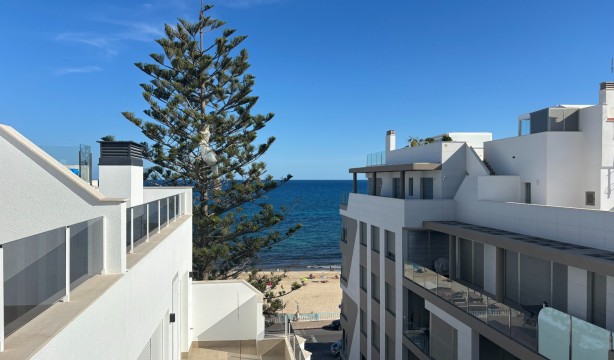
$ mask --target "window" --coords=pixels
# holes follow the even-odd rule
[[[410,196],[414,196],[414,180],[413,178],[409,178],[408,181],[409,181],[408,186],[408,195]]]
[[[421,199],[433,199],[433,178],[431,177],[420,178],[421,182]]]
[[[372,320],[371,329],[371,341],[372,347],[378,351],[379,351],[380,347],[379,345],[380,341],[380,333],[379,335],[380,330],[378,325],[373,321]]]
[[[393,315],[395,315],[395,288],[387,283],[385,283],[385,300],[386,310],[392,314]]]
[[[585,197],[586,201],[586,205],[591,206],[595,206],[595,192],[591,191],[588,192],[587,191]]]
[[[531,202],[531,184],[532,183],[528,182],[526,183],[525,184],[525,203],[530,204]]]
[[[385,286],[386,304],[386,310],[393,315],[395,310],[396,305],[396,301],[394,291],[394,287],[386,282]]]
[[[362,308],[360,311],[360,330],[362,334],[366,336],[367,332],[367,323],[366,314],[364,310]]]
[[[371,244],[372,250],[379,253],[380,249],[379,236],[380,231],[379,227],[373,226],[371,226]]]
[[[348,243],[347,242],[347,227],[346,218],[344,217],[342,217],[342,226],[341,237],[341,241]]]
[[[385,339],[385,356],[387,360],[393,360],[395,359],[395,355],[394,340],[387,336],[386,334]]]
[[[367,246],[367,236],[366,231],[367,233],[367,227],[366,223],[362,222],[360,222],[360,244],[364,246]]]
[[[380,291],[379,280],[378,276],[373,273],[371,273],[371,295],[374,300],[376,300],[379,304],[380,299],[380,295],[379,293]]]
[[[385,230],[385,236],[386,256],[390,259],[395,260],[395,235],[392,231]]]
[[[366,272],[366,268],[362,266],[360,266],[360,288],[365,291],[367,291],[367,285]]]
[[[401,198],[401,185],[400,178],[393,178],[393,197],[396,198]]]

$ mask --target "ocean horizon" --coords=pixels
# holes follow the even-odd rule
[[[270,249],[264,250],[259,253],[259,260],[256,268],[266,270],[287,269],[285,270],[330,269],[340,270],[341,254],[339,246],[341,230],[341,218],[339,214],[339,206],[341,194],[352,191],[352,180],[297,180],[293,179],[279,188],[269,193],[263,201],[272,204],[276,207],[285,206],[291,210],[282,223],[277,225],[275,229],[282,231],[295,224],[300,223],[304,226],[294,236],[275,245]],[[365,192],[367,185],[367,180],[358,180],[359,191]]]

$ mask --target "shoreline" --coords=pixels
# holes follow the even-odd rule
[[[292,292],[282,297],[282,300],[286,305],[285,309],[280,312],[295,314],[297,311],[302,314],[315,313],[340,312],[340,307],[342,296],[342,291],[340,285],[340,267],[331,271],[329,266],[325,269],[317,268],[309,268],[305,270],[290,270],[286,271],[286,275],[274,290],[276,292],[284,289],[290,291],[292,282],[298,282],[305,281],[305,285],[298,290]],[[277,269],[272,270],[263,270],[258,273],[268,273],[273,272],[276,276],[284,272],[282,271],[276,271]],[[247,279],[247,274],[244,273],[238,278]],[[313,274],[313,279],[309,278],[309,274]]]

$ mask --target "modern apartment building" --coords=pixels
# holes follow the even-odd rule
[[[95,188],[10,127],[0,124],[0,279],[1,320],[0,359],[202,359],[231,357],[236,353],[251,359],[295,359],[285,336],[265,338],[262,294],[245,281],[193,281],[191,277],[192,265],[192,189],[188,187],[144,187],[142,150],[140,145],[132,142],[106,142],[101,144],[99,188]]]
[[[614,328],[614,211],[614,97],[614,83],[601,83],[597,105],[557,105],[518,117],[518,136],[494,141],[489,133],[450,133],[451,141],[438,141],[413,147],[395,148],[395,131],[387,132],[385,152],[368,156],[367,166],[348,169],[354,180],[354,191],[341,203],[342,301],[343,357],[349,359],[605,359],[612,356],[612,332]],[[366,174],[369,189],[365,195],[357,193],[358,174]]]

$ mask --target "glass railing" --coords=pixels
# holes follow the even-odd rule
[[[146,242],[150,235],[157,233],[160,229],[166,226],[178,216],[182,215],[183,213],[179,195],[174,195],[169,197],[132,207],[126,210],[126,244],[127,252],[131,252],[136,247],[144,242]]]
[[[340,194],[340,205],[344,205],[347,206],[349,201],[349,194],[348,192],[344,192]]]
[[[380,152],[372,153],[367,155],[367,166],[384,165],[386,162],[386,154],[385,150]]]
[[[539,314],[539,353],[551,359],[572,359],[583,360],[587,359],[596,360],[608,360],[610,351],[612,350],[612,332],[552,308],[545,308]]]
[[[101,217],[68,226],[64,226],[35,235],[6,243],[2,245],[3,266],[4,332],[5,337],[9,335],[33,319],[61,299],[65,299],[72,290],[91,277],[102,272],[103,268],[103,222]],[[67,245],[71,251],[66,251]],[[70,272],[65,271],[70,266]]]
[[[405,260],[404,265],[404,276],[420,286],[490,326],[529,348],[537,352],[537,330],[538,314],[541,308],[529,306],[522,310],[515,309],[494,299],[483,293],[451,280],[427,268]]]
[[[406,318],[404,318],[403,325],[403,334],[417,347],[426,355],[429,356],[429,332],[430,330],[428,326],[422,326],[425,324],[418,324],[413,322]]]

